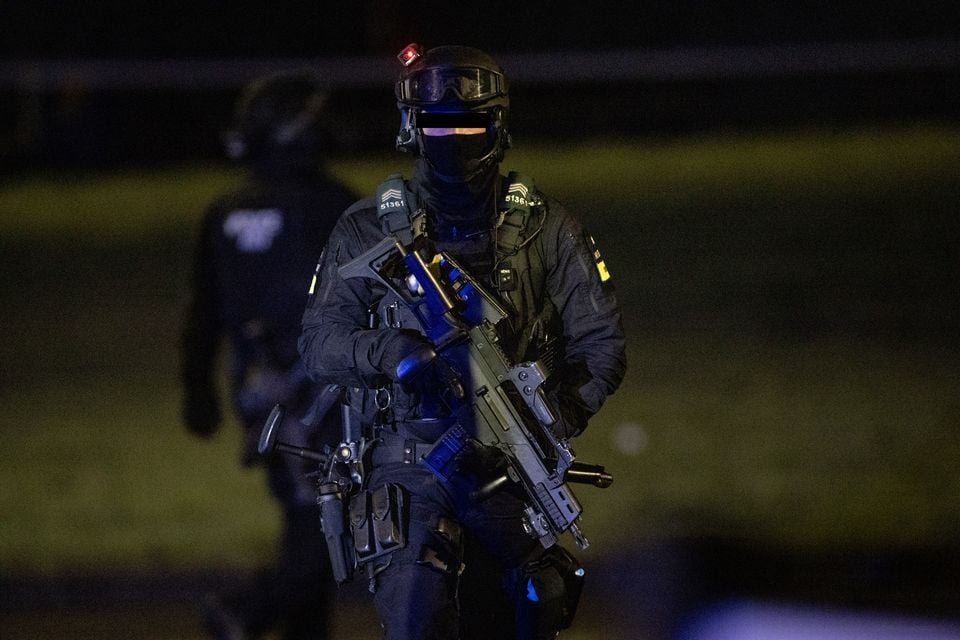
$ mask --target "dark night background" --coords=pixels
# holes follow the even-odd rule
[[[247,76],[276,60],[335,62],[347,58],[391,59],[406,43],[475,45],[500,55],[576,51],[584,62],[604,52],[684,52],[686,66],[696,65],[697,52],[735,52],[745,47],[810,47],[849,44],[921,46],[934,52],[916,60],[878,66],[869,53],[848,71],[830,70],[830,52],[823,52],[827,72],[786,71],[792,61],[789,50],[765,73],[749,74],[750,59],[726,77],[646,69],[612,83],[602,81],[543,82],[538,75],[514,81],[515,133],[519,136],[567,140],[585,136],[664,133],[816,124],[824,126],[924,118],[950,118],[960,110],[956,60],[960,13],[952,2],[645,2],[629,7],[607,0],[577,3],[525,2],[448,3],[367,1],[363,2],[191,2],[182,6],[158,2],[2,2],[0,8],[4,31],[0,44],[0,58],[5,62],[0,109],[0,133],[6,141],[0,152],[2,167],[141,164],[219,157],[219,136],[244,72],[215,83],[184,76],[182,87],[170,82],[144,90],[150,79],[115,77],[111,86],[99,89],[68,69],[58,81],[22,64],[39,62],[248,62]],[[389,148],[394,126],[389,84],[368,82],[332,96],[331,109],[345,121],[341,143],[345,151]],[[39,82],[44,88],[37,94],[28,89]]]
[[[952,133],[960,124],[960,5],[953,1],[824,2],[612,1],[559,2],[211,1],[195,2],[0,0],[0,197],[39,177],[69,186],[134,173],[146,182],[170,167],[224,171],[221,136],[242,83],[267,70],[312,64],[332,77],[329,108],[338,133],[330,148],[334,160],[392,153],[397,119],[391,84],[397,52],[407,43],[476,45],[500,58],[512,79],[512,128],[518,149],[529,143],[560,150],[589,140],[622,141],[641,149],[704,141],[715,158],[762,135],[796,134],[815,150],[852,130],[873,145],[871,134],[918,125]],[[819,193],[773,193],[786,170],[770,180],[723,176],[752,191],[715,204],[700,193],[683,193],[683,177],[646,176],[675,211],[646,211],[598,187],[612,213],[594,223],[617,273],[643,365],[629,373],[668,409],[652,408],[686,426],[691,448],[710,437],[697,430],[716,423],[736,434],[739,404],[721,425],[724,399],[764,389],[786,404],[831,395],[818,385],[810,394],[774,387],[791,365],[807,375],[846,354],[869,354],[850,365],[853,378],[872,366],[927,382],[958,359],[960,248],[954,180],[925,165],[916,171],[938,192],[919,198],[930,210],[907,210],[916,194],[864,194],[853,178],[840,175]],[[825,551],[786,549],[712,537],[708,532],[688,546],[685,540],[623,558],[599,558],[596,600],[631,594],[642,606],[613,612],[640,625],[640,638],[666,638],[685,599],[735,593],[955,619],[960,602],[960,548],[953,544],[874,550],[838,545]],[[87,246],[51,231],[0,238],[1,327],[28,345],[36,327],[58,353],[83,352],[86,337],[78,327],[134,318],[129,341],[174,360],[175,304],[183,293],[192,230],[168,226],[149,237],[110,231]],[[167,609],[145,615],[150,625],[204,589],[224,576],[134,576],[125,582],[108,573],[38,576],[0,575],[0,633],[18,629],[15,613],[42,619],[47,608],[66,604],[73,612],[106,607],[122,629],[156,595]],[[834,426],[801,453],[809,466],[834,453],[841,469],[876,469],[892,458],[932,485],[951,460],[918,461],[895,445],[903,428],[882,421],[866,427],[861,451],[830,451]],[[83,394],[111,367],[81,354],[73,364],[48,356],[0,370],[0,391],[16,397],[18,383],[34,384],[38,396],[91,375]],[[960,414],[957,399],[938,399],[950,381],[913,393],[930,401],[936,424],[912,441],[951,452]],[[683,486],[685,451],[639,457],[644,489],[656,493],[656,461]],[[733,336],[748,354],[729,364],[711,350]],[[772,448],[787,474],[795,470],[787,443],[778,449],[760,432],[756,449]],[[141,355],[111,351],[108,335],[103,342],[135,381]],[[585,624],[605,629],[612,606],[585,612]],[[80,317],[53,339],[61,312]],[[783,422],[773,434],[791,433],[793,415],[772,413]],[[750,473],[733,459],[721,479]],[[832,418],[814,406],[811,432]],[[788,495],[775,515],[805,506]],[[0,221],[15,229],[17,211],[0,210]],[[28,352],[13,339],[0,356]],[[699,524],[715,514],[680,514]],[[341,72],[350,64],[363,68],[354,78]],[[763,378],[772,361],[787,368]],[[613,184],[636,197],[641,187]],[[49,317],[21,319],[38,308]],[[950,160],[959,154],[934,146]],[[172,398],[175,391],[149,379]]]
[[[185,5],[145,1],[82,2],[35,1],[2,3],[5,28],[2,54],[6,57],[230,57],[392,54],[409,41],[480,44],[494,51],[523,51],[729,45],[934,38],[952,38],[958,34],[957,4],[945,1],[907,2],[809,2],[805,3],[724,1],[690,2],[647,1],[630,7],[608,0],[575,3],[491,1],[462,6],[447,2],[391,2],[375,0],[339,4],[298,0],[283,2],[192,2]]]

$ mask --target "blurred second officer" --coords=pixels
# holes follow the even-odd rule
[[[241,461],[246,467],[255,463],[257,438],[268,412],[277,401],[302,414],[319,389],[307,377],[296,348],[305,298],[317,256],[337,218],[356,197],[322,168],[325,144],[324,92],[315,77],[305,73],[280,73],[263,78],[248,85],[237,103],[233,128],[226,137],[227,154],[248,169],[240,183],[210,204],[203,220],[192,283],[192,298],[182,336],[183,419],[189,431],[205,439],[216,433],[222,420],[215,376],[220,342],[226,338],[231,348],[230,381],[233,410],[246,431]],[[268,487],[282,509],[283,529],[278,564],[258,575],[253,585],[209,599],[204,618],[213,638],[254,638],[268,632],[279,632],[284,640],[328,638],[333,585],[312,482],[303,477],[306,463],[288,456],[276,456],[267,463]],[[336,438],[336,428],[318,430],[318,438],[328,431]]]

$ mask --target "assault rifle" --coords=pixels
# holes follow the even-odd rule
[[[474,428],[471,434],[459,423],[446,432],[421,461],[439,477],[446,480],[454,471],[458,458],[474,439],[484,445],[496,447],[506,455],[506,472],[479,490],[475,496],[481,500],[509,482],[520,483],[528,497],[523,527],[547,549],[567,530],[582,550],[589,545],[578,524],[583,509],[566,482],[588,483],[605,489],[613,480],[602,466],[578,463],[568,440],[556,437],[550,428],[559,418],[543,387],[549,373],[541,362],[512,363],[501,348],[498,326],[510,316],[496,298],[443,251],[431,255],[429,265],[421,254],[424,248],[406,247],[391,236],[338,269],[343,278],[373,278],[395,293],[416,316],[434,347],[433,353],[414,356],[400,363],[396,371],[401,382],[415,377],[420,371],[459,345],[467,355],[454,390],[463,403],[473,407]]]

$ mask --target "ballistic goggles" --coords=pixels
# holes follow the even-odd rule
[[[506,80],[502,74],[491,70],[473,67],[459,67],[457,68],[428,68],[398,82],[397,87],[397,96],[400,101],[407,104],[434,104],[446,101],[463,102],[480,102],[493,98],[507,95]]]

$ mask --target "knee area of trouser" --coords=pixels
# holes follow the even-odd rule
[[[553,546],[537,558],[527,563],[514,572],[512,589],[518,608],[517,614],[519,626],[530,630],[531,637],[550,637],[558,631],[569,627],[575,615],[582,590],[584,572],[581,566],[571,554],[560,546]]]
[[[402,638],[437,638],[456,637],[458,621],[456,597],[461,561],[461,549],[458,527],[433,517],[432,522],[419,519],[414,508],[410,523],[411,528],[408,546],[391,554],[390,563],[379,576],[374,601],[387,639]]]

